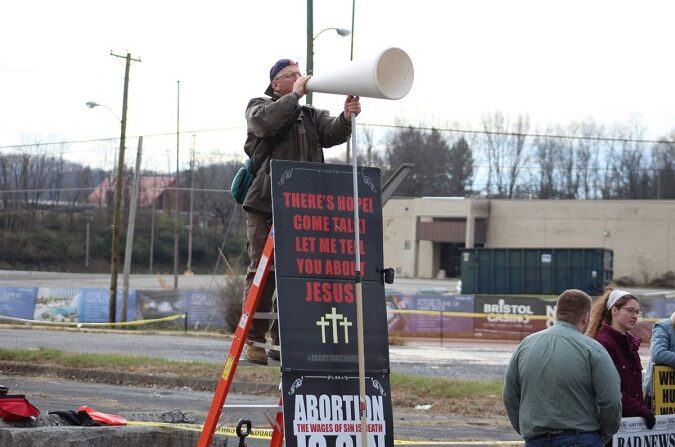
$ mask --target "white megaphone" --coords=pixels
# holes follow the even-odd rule
[[[312,76],[306,85],[307,91],[336,94],[340,94],[383,99],[399,99],[405,96],[411,89],[414,77],[412,61],[404,51],[398,48],[388,48],[381,52],[373,58],[353,61],[331,72]]]

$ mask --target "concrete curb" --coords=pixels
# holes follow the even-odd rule
[[[83,446],[94,447],[114,446],[137,447],[157,446],[168,447],[194,447],[199,437],[199,430],[189,431],[167,428],[129,426],[121,427],[81,427],[65,425],[58,416],[43,414],[35,420],[12,423],[8,423],[0,419],[0,447],[79,447]],[[0,364],[0,372],[11,375],[32,375],[120,385],[155,386],[166,388],[188,388],[193,390],[214,391],[218,379],[207,379],[162,375],[115,372],[104,370],[70,368],[57,365],[37,365],[28,363],[5,361]],[[233,382],[230,390],[237,393],[278,395],[278,384]],[[157,415],[135,415],[129,420],[159,420]],[[211,447],[221,447],[225,441],[222,437],[214,437]],[[128,418],[133,415],[119,414]]]
[[[114,446],[137,447],[157,446],[168,447],[195,447],[200,433],[175,429],[158,429],[150,427],[68,427],[39,427],[28,430],[24,428],[0,428],[0,444],[4,447],[103,447]],[[212,447],[221,447],[224,439],[217,437],[211,443]]]
[[[186,388],[203,391],[213,391],[218,381],[217,379],[209,379],[168,375],[150,375],[127,372],[117,372],[105,370],[72,368],[55,365],[39,365],[21,362],[5,361],[0,366],[0,372],[17,375],[37,375],[83,381],[91,381],[100,383],[133,385],[138,386],[155,386],[173,388]],[[230,392],[257,395],[278,395],[278,384],[262,383],[247,383],[234,381],[230,388]]]

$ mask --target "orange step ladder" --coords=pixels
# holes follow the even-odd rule
[[[223,372],[218,382],[210,408],[200,435],[197,447],[210,447],[231,385],[236,371],[259,300],[273,265],[274,247],[274,230],[272,226],[264,246],[258,267],[247,296],[238,325],[235,331],[232,343],[226,359]],[[276,415],[270,447],[281,447],[283,442],[283,413],[280,401]]]

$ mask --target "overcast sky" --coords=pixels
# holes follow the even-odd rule
[[[8,146],[39,141],[76,141],[119,137],[119,120],[105,108],[88,109],[85,101],[102,102],[121,116],[124,61],[110,56],[111,51],[143,60],[131,66],[127,143],[129,165],[133,163],[137,135],[145,135],[146,169],[175,170],[177,83],[180,79],[181,167],[186,168],[193,139],[200,161],[242,159],[245,134],[244,108],[251,97],[263,95],[271,65],[282,56],[298,59],[303,70],[306,60],[306,0],[249,0],[231,3],[222,0],[160,1],[23,0],[5,3],[0,20],[0,80],[0,151],[9,151]],[[363,98],[362,123],[394,124],[397,118],[413,125],[479,127],[481,114],[500,110],[509,115],[528,113],[533,124],[564,124],[589,117],[607,125],[639,115],[649,131],[645,137],[655,138],[675,128],[675,60],[673,56],[675,1],[569,0],[561,1],[531,0],[356,0],[354,58],[365,57],[391,46],[404,49],[414,63],[415,82],[409,96],[397,101]],[[350,59],[350,41],[329,30],[315,40],[314,73],[327,72]],[[314,35],[326,27],[351,28],[352,0],[314,0]],[[65,146],[67,158],[109,168],[118,141],[70,144]],[[339,113],[343,97],[315,93],[314,105]]]

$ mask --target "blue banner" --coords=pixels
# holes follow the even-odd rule
[[[109,321],[109,290],[101,288],[84,288],[75,296],[74,301],[77,309],[78,321],[88,323]],[[136,302],[136,289],[130,289],[128,295],[127,316],[126,321],[133,321],[135,316]],[[123,296],[122,290],[118,289],[116,305],[116,321],[121,321],[123,300]]]
[[[37,295],[38,288],[26,287],[0,287],[0,315],[16,318],[29,319],[33,318]]]
[[[217,295],[215,291],[203,291],[189,290],[183,293],[183,308],[188,314],[188,326],[196,329],[221,328],[225,327],[225,310],[222,302]]]

